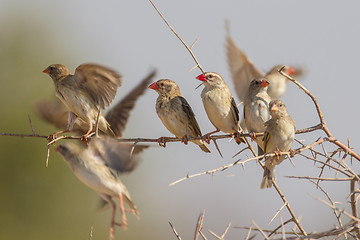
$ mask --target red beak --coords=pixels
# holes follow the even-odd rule
[[[196,77],[197,80],[198,78],[198,80],[206,82],[207,80],[206,76],[204,75],[206,74],[202,74]]]
[[[289,67],[288,71],[285,73],[290,76],[292,76],[290,75],[296,74],[296,70],[292,67]]]
[[[267,80],[263,79],[260,86],[262,87],[266,87],[270,84],[269,83]]]
[[[44,71],[43,69],[43,73],[49,74],[49,69],[47,67]]]
[[[158,86],[156,82],[155,82],[148,87],[149,88],[155,90],[159,90]]]
[[[274,104],[270,107],[270,111],[274,112],[272,111],[278,111],[279,109],[277,105],[275,104]]]

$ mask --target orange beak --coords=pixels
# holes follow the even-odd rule
[[[207,80],[206,76],[204,75],[206,74],[202,74],[196,77],[197,80],[198,78],[198,80],[206,82]]]
[[[270,111],[275,112],[273,111],[278,111],[279,109],[277,105],[275,104],[273,104],[270,109]]]
[[[296,74],[296,70],[292,67],[289,67],[288,71],[285,73],[290,76],[292,76],[290,75]]]
[[[158,86],[156,82],[155,82],[148,87],[150,89],[156,90],[159,90]]]
[[[263,88],[268,86],[269,84],[269,82],[267,80],[263,79],[260,86]]]
[[[49,69],[47,67],[44,71],[43,69],[43,73],[49,74]]]

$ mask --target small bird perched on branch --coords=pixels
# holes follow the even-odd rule
[[[85,185],[94,190],[107,202],[111,204],[112,208],[112,213],[111,224],[109,234],[112,240],[114,236],[114,229],[115,225],[121,226],[125,228],[127,227],[127,221],[125,211],[130,211],[139,217],[139,213],[130,196],[129,192],[118,176],[119,173],[133,170],[137,163],[134,159],[130,157],[131,146],[117,142],[116,140],[109,137],[93,138],[88,147],[84,148],[79,146],[74,143],[68,142],[60,144],[56,149],[68,164],[78,179],[84,183]],[[118,223],[115,221],[116,209],[114,198],[119,198],[119,205],[122,217],[122,222]],[[130,208],[131,209],[124,209],[124,201]]]
[[[246,126],[248,130],[252,135],[252,139],[256,141],[258,145],[258,155],[262,155],[264,147],[263,144],[263,138],[256,138],[255,133],[265,132],[265,123],[270,119],[269,104],[271,100],[267,92],[267,88],[269,83],[266,79],[262,78],[252,80],[248,89],[248,93],[245,99],[244,105],[244,109],[243,113]]]
[[[264,140],[264,153],[275,153],[275,156],[271,157],[266,157],[265,164],[264,173],[260,188],[262,189],[267,188],[271,188],[272,184],[272,180],[274,176],[274,171],[275,165],[279,164],[284,160],[285,156],[280,154],[280,152],[285,152],[289,151],[291,147],[295,137],[296,126],[294,120],[290,116],[287,111],[285,104],[281,100],[276,100],[271,102],[269,107],[271,115],[271,119],[265,123],[266,127],[265,133],[263,138]]]
[[[151,81],[156,74],[156,70],[153,70],[117,103],[108,111],[105,117],[116,137],[122,137],[128,120],[131,112],[135,105],[138,99],[145,91],[148,87]],[[68,109],[60,100],[56,99],[56,101],[46,100],[40,100],[35,103],[35,107],[40,116],[46,121],[54,125],[59,129],[66,129],[68,122]],[[87,131],[90,125],[82,121],[76,121],[72,130],[72,132],[78,132],[82,133]]]
[[[71,131],[77,118],[89,124],[89,129],[83,136],[85,142],[96,124],[99,108],[103,109],[109,105],[115,97],[117,89],[121,84],[120,75],[110,68],[95,64],[83,64],[76,68],[74,76],[72,75],[64,65],[58,64],[53,64],[46,68],[43,72],[49,75],[53,79],[56,95],[69,109],[68,125],[65,131],[54,133],[53,136],[60,133]],[[103,115],[100,112],[98,128],[105,133],[114,134],[109,124]]]
[[[237,106],[233,97],[227,85],[223,79],[218,73],[211,72],[207,72],[196,77],[197,80],[203,81],[205,87],[204,88],[201,94],[202,101],[208,117],[211,122],[216,129],[216,130],[205,135],[205,140],[209,143],[211,134],[221,131],[225,133],[233,134],[236,141],[239,144],[244,141],[238,136],[242,131],[239,124],[239,112]]]
[[[161,79],[154,83],[149,86],[149,88],[155,90],[159,95],[156,101],[156,111],[160,119],[166,128],[173,134],[178,138],[182,138],[182,143],[183,141],[186,145],[188,141],[187,137],[201,137],[202,135],[200,128],[195,118],[195,116],[190,106],[186,100],[181,94],[180,89],[177,84],[173,81],[168,79]],[[200,147],[202,151],[210,153],[210,150],[202,140],[190,140],[196,144]],[[163,138],[159,138],[159,143],[160,145]]]

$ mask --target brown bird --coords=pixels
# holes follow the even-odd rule
[[[155,70],[148,75],[137,85],[119,102],[109,110],[105,117],[116,137],[122,137],[125,128],[130,115],[131,110],[134,108],[137,100],[145,91],[153,78],[156,74]],[[44,100],[40,100],[35,103],[35,108],[38,113],[43,119],[51,124],[55,125],[56,128],[61,129],[66,129],[68,120],[68,109],[58,100],[54,101]],[[82,121],[76,121],[72,131],[75,132],[86,132],[89,128],[89,124]]]
[[[289,151],[291,147],[295,137],[296,126],[294,120],[290,116],[287,111],[285,104],[279,100],[274,101],[270,102],[270,107],[271,119],[265,123],[266,127],[264,138],[264,153],[275,153],[275,156],[271,157],[266,157],[265,164],[264,173],[263,178],[261,184],[261,189],[266,188],[271,188],[272,184],[272,180],[274,176],[274,171],[275,165],[279,164],[284,160],[285,156],[280,154],[280,152],[285,152]]]
[[[232,39],[229,33],[229,30],[227,30],[226,44],[227,58],[228,63],[235,89],[235,91],[240,101],[240,102],[244,102],[247,94],[247,90],[250,83],[253,79],[262,77],[267,79],[270,84],[267,91],[272,100],[278,99],[282,97],[286,90],[286,85],[288,80],[285,76],[281,75],[278,71],[283,65],[279,65],[275,66],[265,74],[261,73],[255,66],[248,58],[245,53],[238,48]],[[290,66],[286,66],[282,71],[291,76],[296,76],[302,73],[301,71]]]
[[[111,69],[100,65],[92,64],[82,64],[75,70],[75,74],[71,75],[68,69],[64,65],[58,64],[52,64],[42,72],[49,74],[48,75],[53,79],[56,95],[67,107],[69,110],[68,125],[65,131],[58,132],[54,135],[61,133],[71,131],[77,118],[80,119],[89,125],[89,130],[82,136],[86,140],[96,124],[99,108],[103,109],[111,103],[115,96],[117,89],[121,84],[120,75]],[[105,118],[101,113],[99,119],[99,129],[105,133],[113,133],[113,132]]]
[[[208,117],[209,119],[216,129],[216,130],[205,135],[205,140],[209,143],[211,134],[221,131],[225,133],[233,134],[236,141],[239,144],[244,141],[239,137],[240,132],[242,131],[239,124],[239,112],[237,106],[233,97],[227,85],[223,79],[219,74],[212,72],[207,72],[204,74],[199,75],[196,79],[203,81],[205,87],[204,88],[201,94],[202,101]]]
[[[136,165],[136,161],[130,157],[131,146],[117,142],[116,140],[109,137],[105,137],[103,138],[95,138],[91,140],[89,146],[85,148],[79,146],[74,143],[68,142],[60,144],[56,149],[62,156],[76,176],[81,181],[87,186],[95,191],[106,201],[111,204],[113,210],[112,213],[111,224],[109,234],[112,240],[114,236],[115,225],[121,226],[125,228],[127,227],[127,219],[124,211],[132,211],[136,216],[140,215],[130,196],[130,194],[126,187],[121,181],[118,175],[123,172],[132,171]],[[113,199],[118,197],[122,218],[122,222],[118,224],[115,220],[116,210],[116,205]],[[124,201],[130,208],[128,210],[124,208]]]
[[[262,156],[264,147],[263,144],[263,138],[256,138],[253,133],[259,133],[265,131],[265,124],[270,118],[269,107],[269,103],[271,100],[267,92],[267,88],[269,83],[266,79],[262,78],[252,80],[248,90],[248,94],[245,99],[244,106],[244,116],[246,127],[251,134],[252,132],[253,138],[257,143],[258,145],[258,154]]]
[[[187,137],[201,137],[202,135],[194,114],[190,106],[186,100],[181,94],[180,89],[177,84],[173,81],[168,79],[161,79],[154,83],[149,86],[149,88],[155,90],[159,95],[156,102],[156,111],[160,119],[166,128],[173,134],[178,138],[182,138],[182,141],[187,145]],[[209,148],[206,145],[202,140],[190,140],[196,144],[205,152],[210,152]],[[159,139],[159,145],[161,140]]]

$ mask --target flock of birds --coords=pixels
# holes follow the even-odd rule
[[[273,157],[266,157],[261,189],[271,187],[274,175],[274,167],[282,162],[286,156],[279,154],[291,149],[295,134],[295,123],[288,113],[285,104],[279,99],[286,91],[287,78],[278,72],[282,65],[277,65],[265,74],[261,73],[235,44],[228,34],[226,47],[228,62],[238,99],[245,105],[241,122],[237,105],[231,92],[221,75],[214,72],[206,72],[196,77],[205,85],[201,95],[206,114],[216,130],[203,135],[188,102],[181,94],[179,86],[173,81],[168,79],[161,79],[149,85],[156,73],[152,72],[104,116],[100,111],[110,105],[115,97],[117,89],[121,84],[121,76],[115,71],[107,67],[95,64],[83,64],[77,67],[73,76],[63,64],[52,64],[43,71],[51,77],[54,83],[56,95],[61,102],[38,101],[37,110],[44,119],[62,130],[49,135],[49,140],[57,140],[57,135],[68,132],[77,132],[83,134],[81,139],[87,145],[68,142],[59,144],[55,151],[60,153],[77,177],[86,185],[97,192],[102,198],[112,206],[112,215],[109,237],[113,238],[116,225],[126,228],[127,223],[125,211],[130,211],[138,217],[139,213],[126,187],[119,178],[120,173],[133,170],[136,166],[137,162],[133,156],[148,147],[148,145],[129,144],[117,142],[116,138],[121,137],[130,114],[138,98],[148,88],[155,90],[159,95],[156,101],[156,111],[164,126],[173,134],[187,145],[189,137],[198,139],[189,139],[206,153],[210,153],[208,146],[212,134],[221,131],[225,133],[232,134],[237,144],[241,144],[245,140],[240,134],[247,130],[258,146],[258,154],[275,153]],[[115,222],[116,204],[113,199],[119,199],[119,204],[122,223]],[[295,69],[286,65],[283,71],[289,75],[297,74]],[[101,136],[92,137],[96,124],[101,132]],[[159,145],[165,146],[166,138],[158,138]],[[257,132],[265,135],[256,137]],[[124,202],[128,205],[129,209],[125,209]]]

